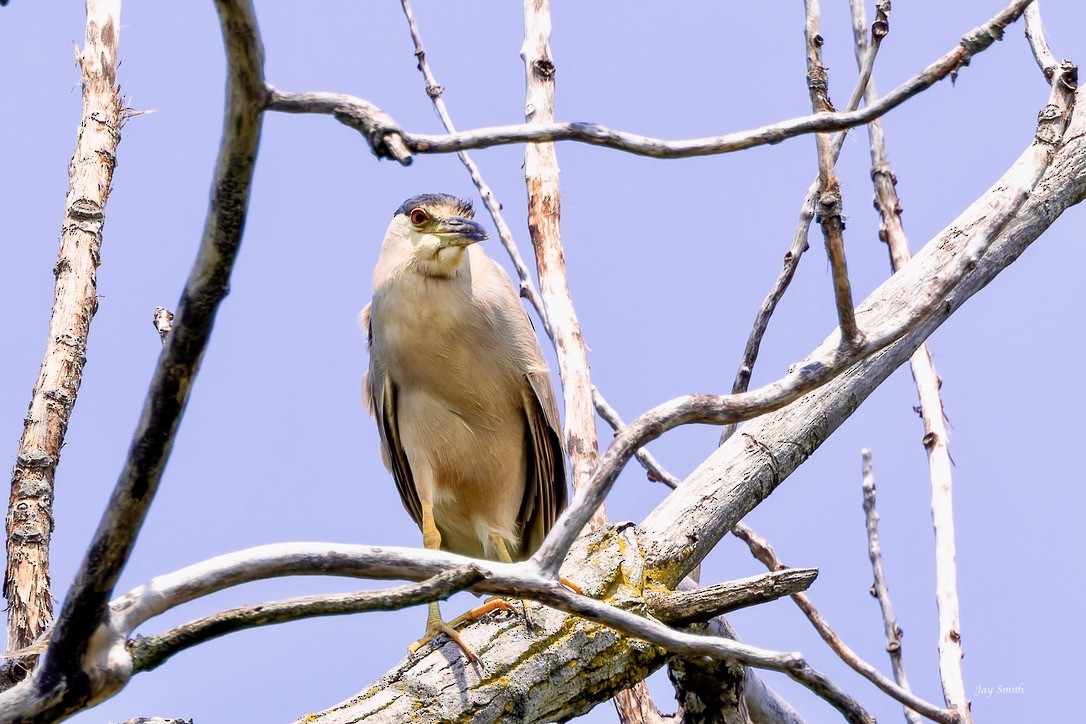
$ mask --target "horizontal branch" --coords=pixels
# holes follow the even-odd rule
[[[176,653],[204,642],[230,633],[255,627],[316,617],[401,609],[442,599],[483,579],[486,573],[473,564],[447,570],[424,581],[390,589],[342,594],[315,595],[229,609],[188,623],[160,634],[136,638],[130,645],[134,673],[154,669]]]
[[[269,88],[269,109],[295,113],[316,113],[332,115],[342,122],[361,131],[378,158],[395,158],[406,165],[409,161],[398,148],[405,147],[410,153],[446,153],[511,144],[571,141],[606,147],[648,157],[670,159],[723,154],[763,145],[775,144],[803,134],[838,131],[864,124],[883,115],[948,76],[955,74],[976,55],[1001,38],[1003,29],[1018,18],[1031,0],[1015,0],[991,20],[966,34],[957,46],[874,104],[857,111],[838,113],[818,113],[726,135],[688,140],[669,141],[616,130],[595,123],[577,122],[507,125],[445,134],[416,134],[403,130],[386,114],[368,101],[344,95],[328,93],[288,93]]]
[[[337,120],[361,133],[377,158],[391,158],[406,166],[412,163],[411,153],[404,145],[399,127],[391,117],[375,105],[365,100],[347,95],[325,92],[288,93],[282,92],[268,85],[266,89],[266,109],[295,114],[313,113],[331,115]]]
[[[818,568],[791,568],[709,586],[668,593],[650,594],[647,598],[648,607],[653,616],[668,624],[677,625],[706,621],[729,612],[770,601],[807,590],[817,577]]]

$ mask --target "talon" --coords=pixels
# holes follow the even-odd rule
[[[452,622],[446,623],[441,617],[436,602],[430,604],[430,610],[427,621],[425,636],[408,646],[408,655],[412,656],[423,646],[428,643],[436,636],[443,633],[461,648],[469,660],[478,664],[480,660],[473,650],[465,643],[454,627],[463,617],[459,617]]]

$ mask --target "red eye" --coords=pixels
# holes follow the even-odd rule
[[[429,221],[429,216],[422,208],[415,208],[410,213],[410,219],[413,224],[419,227]]]

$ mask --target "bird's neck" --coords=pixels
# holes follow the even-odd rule
[[[444,278],[452,278],[462,275],[465,271],[468,265],[467,247],[457,246],[455,247],[444,247],[434,252],[427,250],[422,250],[415,256],[412,266],[414,271],[422,276]]]

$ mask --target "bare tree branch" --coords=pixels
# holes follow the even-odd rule
[[[759,309],[745,345],[744,352],[731,389],[732,395],[747,391],[763,338],[767,330],[770,319],[791,282],[802,256],[808,248],[808,236],[821,184],[817,176],[810,185],[802,204],[798,223],[791,247],[784,257],[782,269]],[[881,43],[888,31],[888,24],[876,22],[872,28],[872,42],[850,97],[847,110],[852,111],[858,108],[868,84]],[[832,137],[832,158],[835,165],[843,146],[847,131],[840,131]],[[718,444],[723,444],[737,430],[737,424],[731,423],[723,427]]]
[[[843,237],[842,200],[840,188],[834,169],[835,157],[832,138],[826,133],[816,134],[819,174],[818,221],[822,229],[833,278],[834,293],[843,344],[856,347],[863,341],[856,323],[850,282],[848,277]],[[834,110],[828,95],[828,73],[822,61],[821,47],[824,40],[819,33],[820,9],[818,0],[805,0],[806,17],[805,26],[807,83],[814,113],[828,113]]]
[[[341,615],[361,612],[394,610],[442,599],[475,583],[485,577],[485,572],[473,564],[447,570],[421,582],[384,590],[300,597],[226,610],[191,622],[157,635],[136,638],[130,645],[134,673],[154,669],[179,652],[209,640],[244,629],[320,616]]]
[[[99,264],[106,206],[112,182],[123,111],[116,75],[121,0],[86,0],[85,46],[78,56],[82,81],[82,112],[76,146],[69,168],[69,180],[58,260],[53,270],[56,278],[47,344],[25,421],[12,474],[6,522],[7,566],[3,591],[8,602],[7,647],[9,651],[29,646],[53,621],[49,549],[53,527],[52,508],[56,467],[83,374],[90,323],[98,307],[95,272]]]
[[[868,542],[869,557],[871,562],[874,582],[871,589],[872,596],[878,600],[882,614],[885,634],[887,638],[886,649],[890,658],[895,681],[903,690],[911,692],[903,664],[901,650],[901,638],[903,633],[895,618],[882,566],[882,554],[878,534],[878,522],[879,518],[875,505],[876,496],[875,483],[871,465],[871,451],[864,448],[862,452],[863,462],[863,502]],[[904,710],[905,719],[911,724],[918,724],[920,720],[916,713],[906,706]]]
[[[367,142],[377,158],[392,158],[405,167],[412,162],[411,152],[405,146],[399,128],[393,119],[375,105],[363,99],[341,94],[323,92],[301,93],[285,93],[265,84],[265,107],[269,110],[295,114],[310,113],[330,115],[341,123],[358,131]]]
[[[1054,74],[1058,63],[1051,51],[1047,42],[1040,12],[1039,2],[1034,1],[1025,8],[1025,34],[1038,65],[1044,74],[1049,83],[1052,83]]]
[[[49,702],[39,713],[45,716],[57,716],[84,706],[92,688],[108,688],[128,678],[122,661],[95,661],[96,655],[110,652],[91,650],[94,632],[103,624],[110,596],[155,493],[219,305],[227,292],[227,282],[240,242],[259,137],[264,96],[263,53],[251,4],[246,0],[216,0],[229,62],[226,110],[223,135],[204,235],[196,262],[178,304],[175,322],[158,362],[129,454],[104,514],[66,598],[41,664],[26,685],[8,691],[23,701]]]
[[[693,423],[724,424],[758,416],[781,408],[820,387],[863,360],[924,326],[930,317],[945,318],[947,296],[973,273],[1003,229],[1015,219],[1053,159],[1054,147],[1050,141],[1038,138],[999,182],[952,225],[938,241],[943,249],[952,249],[957,253],[943,258],[944,264],[925,271],[928,275],[920,281],[914,275],[896,275],[876,290],[860,308],[858,318],[875,319],[875,324],[861,330],[865,341],[857,347],[843,347],[837,330],[821,346],[782,378],[755,391],[730,396],[686,395],[649,410],[620,432],[603,456],[589,484],[581,489],[533,558],[545,573],[555,575],[573,541],[606,496],[624,465],[639,448],[676,426]],[[1061,138],[1066,118],[1065,109],[1054,105],[1055,110],[1042,121],[1046,136]],[[715,530],[715,537],[698,540],[698,548],[710,540],[710,548],[730,526]],[[660,541],[674,541],[677,531],[661,533]],[[908,296],[893,293],[911,283]],[[704,522],[705,518],[696,516],[691,522]],[[668,500],[684,500],[673,495]],[[688,532],[681,531],[684,542]]]
[[[657,158],[681,158],[729,153],[757,146],[777,143],[799,135],[842,130],[866,123],[884,114],[958,70],[1002,36],[1003,29],[1018,18],[1031,0],[1015,0],[993,19],[965,35],[956,47],[874,104],[854,112],[818,114],[788,120],[746,131],[708,138],[668,141],[611,129],[601,125],[584,122],[527,124],[484,128],[441,135],[413,134],[402,129],[382,113],[382,120],[367,124],[376,107],[367,101],[337,94],[319,93],[287,93],[271,89],[268,109],[291,112],[328,114],[353,127],[365,126],[364,134],[378,157],[392,157],[389,147],[397,136],[411,153],[445,153],[518,143],[542,144],[568,140],[611,148]],[[344,117],[345,105],[359,105],[358,117]]]
[[[840,639],[804,593],[792,594],[792,599],[808,618],[821,637],[844,662],[890,696],[935,721],[949,723],[962,721],[954,709],[942,709],[918,697],[881,674],[875,667],[862,659]],[[769,570],[776,571],[786,568],[766,541],[758,536],[741,522],[734,527],[735,536],[747,544],[755,558],[762,562]]]
[[[801,402],[754,421],[715,452],[639,526],[650,569],[662,571],[664,585],[680,580],[741,519],[817,448],[896,367],[906,361],[924,339],[969,298],[1005,268],[1067,208],[1081,201],[1086,191],[1086,136],[1086,112],[1073,103],[1068,121],[1068,110],[1054,103],[1042,112],[1036,139],[1004,176],[935,238],[900,271],[877,288],[857,310],[862,329],[866,319],[876,317],[894,325],[919,313],[918,296],[926,296],[935,278],[963,261],[969,247],[982,246],[986,248],[937,306],[937,310],[907,332],[901,341],[853,366],[835,381],[809,394]],[[655,417],[641,420],[644,430],[620,436],[601,462],[602,470],[622,447],[623,440],[643,443],[650,420],[656,435],[664,423]],[[839,347],[834,333],[797,368],[808,369],[819,357]],[[719,405],[720,398],[708,406],[720,412],[732,405]],[[868,344],[880,334],[868,333]]]
[[[653,482],[660,482],[672,489],[677,488],[681,481],[675,476],[666,470],[646,448],[640,448],[634,456],[647,472],[648,479]],[[619,414],[603,397],[597,388],[593,385],[593,395],[597,413],[618,433],[625,427],[625,423]]]
[[[818,568],[790,568],[771,571],[770,573],[703,587],[669,593],[649,594],[647,598],[648,607],[653,616],[670,625],[682,625],[697,622],[705,622],[712,618],[743,608],[763,603],[807,590],[812,585],[818,574]]]
[[[525,147],[524,170],[528,193],[528,224],[535,253],[542,297],[553,334],[561,374],[565,416],[565,439],[571,466],[572,487],[575,492],[585,486],[598,461],[598,448],[588,360],[583,337],[568,285],[560,228],[560,202],[557,159],[552,143],[534,143]],[[554,82],[555,68],[550,49],[550,0],[524,0],[524,20],[525,34],[521,54],[525,65],[526,87],[525,115],[528,125],[533,127],[552,123],[554,118]],[[599,526],[605,520],[601,502],[590,514],[590,525]]]
[[[989,249],[932,315],[896,344],[857,365],[798,404],[760,418],[712,455],[634,531],[606,528],[583,537],[570,553],[567,570],[578,572],[578,583],[603,575],[597,585],[584,585],[585,593],[613,600],[640,595],[629,588],[633,583],[672,588],[738,520],[769,494],[833,432],[892,371],[905,362],[923,339],[1016,258],[1069,207],[1086,198],[1086,110],[1076,109],[1048,170],[1012,221],[1004,226]],[[513,710],[530,722],[574,717],[621,688],[627,688],[665,660],[632,639],[623,639],[606,630],[543,607],[534,617],[540,632],[529,637],[524,626],[509,619],[486,617],[460,631],[478,649],[487,645],[486,670],[475,672],[460,661],[442,661],[437,653],[403,662],[354,697],[321,713],[315,720],[327,723],[365,720],[371,716],[429,716],[449,719],[493,716]],[[974,234],[993,231],[991,226],[977,226],[981,217],[990,217],[1005,199],[1018,194],[1029,168],[1048,162],[1032,148],[995,185],[857,310],[861,324],[868,309],[893,316],[908,306],[937,270],[944,268],[974,240]],[[523,651],[547,645],[548,656],[525,659]],[[609,544],[599,537],[604,534],[622,536],[624,544]],[[462,693],[460,698],[439,696],[448,686]]]

